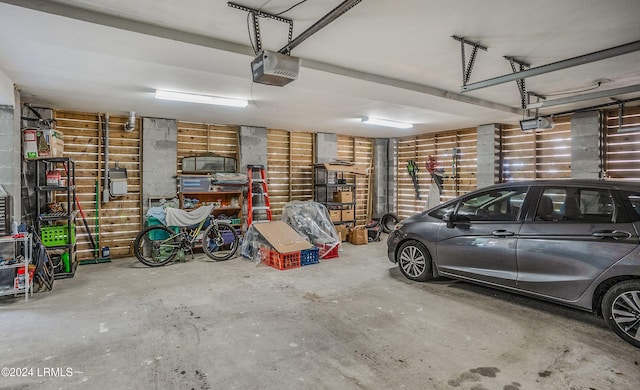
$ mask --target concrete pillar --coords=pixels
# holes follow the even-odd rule
[[[480,188],[494,184],[499,181],[499,162],[500,142],[500,130],[498,126],[493,124],[482,125],[477,127],[477,187]]]
[[[19,126],[15,119],[19,117],[19,112],[16,113],[13,106],[0,106],[0,139],[3,139],[0,143],[0,184],[11,198],[11,214],[13,219],[18,223],[22,223],[21,198],[21,140],[21,136]]]
[[[380,217],[387,213],[397,213],[397,206],[396,199],[397,193],[397,161],[396,157],[397,153],[397,139],[385,139],[379,138],[374,140],[374,163],[373,161],[374,171],[372,193],[369,195],[373,197],[373,217]]]
[[[596,111],[591,111],[572,115],[571,120],[571,177],[575,179],[598,179],[602,177],[602,166],[600,128],[600,114]]]
[[[21,178],[22,158],[21,153],[20,108],[21,104],[19,92],[13,88],[11,81],[0,70],[0,138],[3,142],[0,142],[0,184],[10,197],[11,207],[10,211],[13,219],[19,223],[23,222],[21,198]]]
[[[142,182],[143,216],[148,208],[150,197],[159,198],[170,198],[177,196],[177,183],[176,179],[177,169],[177,120],[169,119],[143,118],[142,167]]]
[[[318,163],[330,162],[337,159],[338,139],[337,134],[321,133],[316,133],[315,152],[315,162]]]
[[[240,126],[240,140],[239,144],[240,150],[240,159],[238,169],[238,171],[246,173],[247,169],[247,165],[263,165],[265,168],[265,172],[267,171],[268,135],[267,129],[263,127],[258,127]]]

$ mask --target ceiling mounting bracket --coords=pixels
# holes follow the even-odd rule
[[[231,2],[227,2],[228,6],[239,10],[244,11],[249,13],[252,19],[254,34],[255,35],[256,47],[255,48],[256,54],[262,50],[262,43],[261,39],[259,21],[259,17],[272,19],[280,22],[287,23],[289,27],[288,30],[288,42],[290,43],[293,38],[293,20],[279,16],[267,13],[259,9],[255,9]],[[282,54],[290,55],[290,52],[288,51]]]
[[[469,82],[470,78],[477,55],[478,49],[486,51],[488,50],[487,47],[483,46],[478,43],[472,42],[467,40],[463,37],[459,37],[454,35],[452,38],[457,41],[461,43],[462,70],[462,82],[464,86]],[[465,52],[465,45],[470,45],[473,49],[469,59],[468,65]]]
[[[530,91],[526,93],[526,100],[527,106],[522,108],[527,110],[525,112],[527,117],[531,117],[531,108],[529,108],[531,105],[531,97],[535,97],[536,99],[536,103],[539,104],[541,100],[547,100],[546,96]],[[533,116],[537,117],[539,113],[539,108],[535,108],[535,113]]]
[[[531,65],[525,62],[521,61],[509,56],[502,57],[509,61],[511,67],[514,74],[525,70],[531,67]],[[526,109],[528,101],[525,80],[524,78],[520,78],[515,80],[520,94],[521,100],[521,105],[522,109]]]

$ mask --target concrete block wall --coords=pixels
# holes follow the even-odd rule
[[[0,100],[4,103],[10,103],[0,105],[0,146],[0,184],[11,198],[11,214],[14,220],[19,223],[23,222],[21,196],[21,170],[22,166],[20,120],[21,114],[20,110],[21,102],[21,98],[19,92],[13,88],[13,85],[4,78],[4,74],[0,74],[0,84],[2,84],[0,90],[3,96]]]
[[[316,159],[315,163],[320,163],[329,162],[333,161],[337,159],[338,142],[338,138],[337,134],[321,133],[316,133],[315,151],[315,155]]]
[[[142,122],[143,141],[142,146],[142,185],[143,213],[146,214],[150,197],[172,197],[177,195],[176,175],[177,171],[177,120],[167,119],[144,118]]]
[[[500,128],[495,124],[482,125],[477,127],[477,187],[480,188],[494,184],[499,181],[500,163],[499,157],[500,145]]]
[[[0,138],[3,142],[0,142],[0,184],[11,198],[12,209],[10,210],[15,221],[21,223],[21,182],[20,178],[21,168],[21,140],[19,128],[15,122],[16,115],[13,106],[0,106]]]
[[[245,173],[247,172],[247,165],[263,165],[266,173],[267,169],[267,153],[268,141],[267,137],[268,133],[267,129],[263,127],[258,127],[240,126],[240,140],[239,144],[240,152],[240,157],[238,171]]]
[[[572,136],[571,149],[571,177],[575,179],[598,179],[602,178],[603,168],[601,131],[600,126],[600,113],[595,111],[573,114],[571,120],[571,132]]]
[[[381,139],[374,139],[374,172],[372,193],[373,199],[373,217],[380,217],[387,213],[396,213],[397,181],[396,174],[397,176],[397,139]]]

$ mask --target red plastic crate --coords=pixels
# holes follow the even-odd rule
[[[260,250],[261,255],[261,259],[263,263],[279,270],[285,270],[297,268],[301,268],[300,259],[300,253],[298,250],[297,252],[281,253],[266,247],[262,247]]]
[[[326,260],[329,259],[336,258],[340,255],[338,254],[339,248],[339,244],[336,245],[332,248],[330,244],[316,244],[316,245],[319,249],[319,255],[320,259]]]

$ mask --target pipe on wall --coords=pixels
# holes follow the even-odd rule
[[[105,139],[104,146],[104,157],[105,161],[104,166],[104,183],[102,200],[104,203],[108,203],[110,198],[109,185],[109,139],[109,114],[107,113],[105,114],[104,139]]]

